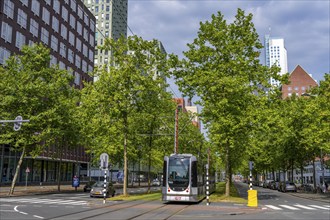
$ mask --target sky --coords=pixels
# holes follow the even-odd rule
[[[324,74],[330,72],[330,0],[128,0],[128,35],[136,34],[146,40],[158,39],[162,42],[167,52],[183,57],[182,52],[187,50],[187,43],[191,43],[196,37],[200,26],[200,22],[211,21],[212,14],[217,14],[219,10],[224,16],[228,23],[232,23],[237,12],[237,8],[244,10],[246,14],[253,13],[253,22],[258,33],[260,41],[264,44],[264,35],[269,33],[271,37],[279,37],[284,39],[288,60],[288,71],[292,72],[297,65],[299,65],[316,80],[319,81],[324,79]],[[169,80],[174,96],[182,96],[171,79]],[[264,64],[264,54],[260,59]]]

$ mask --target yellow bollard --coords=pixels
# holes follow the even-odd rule
[[[248,190],[248,202],[247,206],[253,207],[257,207],[258,206],[257,191],[258,190]]]

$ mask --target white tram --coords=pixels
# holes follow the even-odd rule
[[[198,202],[206,197],[206,173],[205,166],[202,162],[198,163],[197,158],[191,154],[173,154],[170,156],[165,156],[164,159],[163,172],[162,195],[162,200],[165,201]],[[215,183],[213,175],[209,175],[209,193],[211,194],[215,189]]]

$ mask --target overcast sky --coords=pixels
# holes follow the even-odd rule
[[[297,65],[301,66],[318,81],[324,79],[324,74],[330,72],[330,36],[330,30],[329,32],[330,20],[329,14],[330,8],[330,0],[128,0],[128,25],[130,29],[127,34],[132,35],[131,31],[146,40],[157,39],[161,41],[166,49],[167,53],[173,53],[182,57],[182,52],[187,50],[187,43],[191,43],[196,36],[200,26],[200,21],[204,22],[211,19],[211,15],[215,14],[219,11],[223,14],[228,23],[232,22],[237,11],[237,8],[242,8],[246,13],[252,13],[255,26],[258,33],[260,41],[264,44],[264,35],[269,33],[273,37],[280,37],[284,39],[288,57],[288,69],[291,73]],[[260,58],[264,63],[264,57]]]

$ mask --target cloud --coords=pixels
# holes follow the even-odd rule
[[[129,0],[128,20],[128,24],[135,34],[147,40],[154,39],[161,40],[168,53],[174,53],[181,56],[183,51],[187,50],[186,44],[191,42],[196,38],[200,23],[211,19],[211,15],[215,14],[219,11],[223,14],[228,23],[233,21],[238,8],[242,9],[247,13],[252,13],[255,26],[260,38],[263,43],[264,35],[269,33],[269,27],[271,27],[271,36],[284,38],[288,55],[289,71],[291,71],[299,64],[309,73],[313,75],[318,80],[323,79],[324,73],[329,72],[330,64],[330,59],[329,55],[330,47],[329,19],[330,3],[328,0],[275,0],[271,1],[261,0],[154,0]]]

